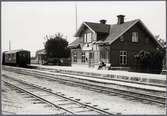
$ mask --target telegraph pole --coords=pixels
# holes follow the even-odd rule
[[[9,50],[11,50],[11,41],[9,39]]]
[[[76,18],[75,16],[76,20],[76,33],[77,31],[77,4],[75,4],[75,14]]]

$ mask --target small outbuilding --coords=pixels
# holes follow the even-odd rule
[[[46,62],[46,53],[45,49],[41,49],[41,50],[36,51],[36,55],[37,63],[40,64],[45,64]]]

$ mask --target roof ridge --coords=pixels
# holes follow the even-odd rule
[[[89,22],[85,21],[84,23],[88,23],[97,24],[104,25],[108,25],[109,26],[111,24],[105,24],[94,22]]]
[[[123,24],[135,21],[142,21],[139,19],[133,19],[135,20],[130,20],[123,23],[121,24]],[[102,23],[95,22],[91,22],[85,21],[82,23],[91,23],[96,24],[100,24]],[[120,24],[114,23],[116,24],[102,24],[105,25],[122,25]]]
[[[121,25],[132,22],[142,21],[139,19],[135,19],[133,20],[127,21],[121,24],[112,24],[109,26],[117,25]]]

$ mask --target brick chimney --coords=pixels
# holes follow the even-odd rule
[[[117,14],[118,20],[117,24],[121,24],[124,23],[124,19],[125,15],[118,15]]]
[[[107,20],[102,19],[101,21],[100,19],[100,24],[106,24]]]

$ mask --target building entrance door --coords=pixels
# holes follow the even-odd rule
[[[94,67],[94,54],[95,53],[91,52],[89,54],[89,67]]]

